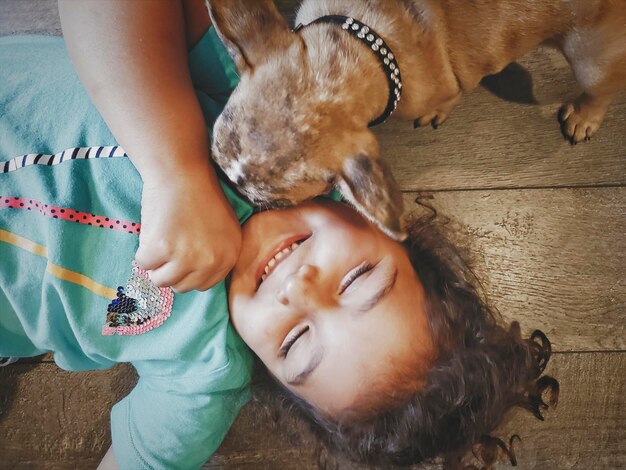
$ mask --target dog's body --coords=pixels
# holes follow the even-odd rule
[[[573,103],[574,108],[567,118],[566,133],[576,142],[588,137],[597,129],[614,94],[626,85],[626,0],[478,0],[421,0],[375,1],[341,0],[321,1],[309,0],[302,3],[296,22],[306,24],[320,16],[336,12],[360,18],[381,34],[391,46],[401,67],[404,79],[404,93],[394,117],[419,121],[421,125],[430,123],[441,124],[463,94],[476,88],[484,76],[496,73],[537,45],[547,42],[559,48],[570,63],[577,80],[586,93]]]
[[[212,19],[242,74],[242,81],[215,127],[214,159],[254,202],[298,203],[336,186],[349,201],[393,236],[400,237],[401,198],[389,171],[378,157],[378,147],[366,124],[381,114],[388,101],[388,81],[373,52],[335,24],[316,24],[291,33],[269,0],[210,0],[209,7]],[[402,73],[403,95],[392,117],[439,126],[465,93],[476,87],[484,76],[498,72],[536,45],[548,42],[559,48],[570,63],[584,94],[562,108],[563,131],[574,143],[588,138],[597,130],[614,95],[626,85],[626,0],[303,0],[295,23],[308,24],[319,17],[332,14],[352,17],[376,31],[392,49]]]

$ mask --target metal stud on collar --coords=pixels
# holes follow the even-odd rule
[[[385,121],[396,110],[402,94],[402,81],[399,66],[390,48],[378,34],[366,25],[351,17],[336,15],[328,15],[316,19],[306,25],[299,24],[293,31],[297,32],[304,27],[318,23],[329,23],[340,24],[343,30],[344,30],[365,44],[372,50],[386,75],[389,87],[389,92],[387,106],[381,115],[369,123],[367,127],[372,127]]]

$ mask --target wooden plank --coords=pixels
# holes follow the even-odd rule
[[[552,341],[556,351],[626,350],[624,311],[626,307],[626,188],[507,190],[460,192],[436,192],[427,202],[437,209],[442,218],[447,218],[446,231],[459,247],[465,248],[492,302],[506,319],[519,319],[524,331],[541,328]],[[407,194],[405,201],[407,209],[414,207],[415,194]],[[418,209],[415,214],[426,212]]]
[[[611,107],[601,128],[591,141],[573,147],[562,139],[556,117],[561,103],[576,96],[579,92],[564,58],[556,51],[543,47],[530,52],[520,61],[521,67],[513,67],[493,81],[499,82],[500,94],[523,102],[529,97],[536,99],[538,104],[505,101],[482,87],[467,95],[450,116],[447,122],[439,129],[423,128],[414,129],[410,123],[391,121],[374,129],[380,140],[382,154],[390,164],[397,180],[404,190],[424,190],[566,186],[611,185],[626,184],[626,93],[622,93]]]
[[[61,35],[61,27],[58,13],[57,0],[0,0],[0,35],[19,34],[44,34]]]
[[[135,379],[126,366],[99,372],[67,373],[50,364],[28,365],[19,364],[0,370],[0,402],[4,411],[0,419],[0,468],[16,468],[67,469],[93,467],[109,445],[108,426],[108,411],[113,402],[123,396]],[[504,437],[516,432],[522,436],[522,444],[515,447],[521,469],[593,469],[623,468],[626,464],[626,415],[624,408],[626,365],[626,352],[606,353],[573,353],[555,354],[548,367],[548,372],[558,378],[561,384],[561,397],[558,409],[547,413],[546,421],[542,423],[522,411],[513,411],[511,419],[494,434]],[[300,438],[285,430],[275,430],[266,415],[254,406],[248,406],[240,415],[219,451],[204,468],[209,469],[317,469],[313,456],[314,440],[303,428],[299,428]],[[365,468],[342,461],[341,469]]]
[[[61,27],[58,12],[57,0],[0,0],[0,36],[12,34],[44,34],[61,35]],[[276,4],[279,9],[287,18],[292,23],[298,6],[300,2],[296,0],[276,0]]]
[[[0,468],[12,469],[95,468],[110,444],[110,434],[109,415],[112,405],[128,393],[135,383],[135,373],[130,365],[121,365],[107,371],[67,372],[60,369],[53,363],[18,363],[0,370],[0,461]]]
[[[555,355],[547,371],[559,380],[561,388],[560,401],[557,409],[547,413],[545,422],[541,423],[527,413],[516,413],[511,421],[499,429],[500,436],[509,436],[516,433],[522,437],[521,445],[515,447],[521,469],[626,469],[626,404],[625,400],[626,386],[626,353],[565,354]],[[503,464],[500,468],[511,468]]]
[[[540,47],[530,52],[499,74],[485,79],[482,87],[468,94],[441,129],[414,129],[411,123],[392,120],[373,129],[380,139],[382,154],[390,163],[398,182],[404,190],[427,190],[564,186],[613,185],[626,184],[626,92],[621,93],[611,107],[600,130],[590,143],[573,147],[563,139],[556,117],[561,104],[579,95],[580,90],[564,57],[557,50],[547,47]],[[292,0],[278,0],[277,5],[292,22],[299,2]]]

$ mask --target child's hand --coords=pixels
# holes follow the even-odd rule
[[[241,243],[241,229],[236,216],[223,193],[214,174],[207,168],[206,172],[202,170],[180,174],[145,179],[142,197],[141,231],[136,258],[137,263],[149,272],[151,280],[160,287],[171,286],[175,292],[185,292],[191,290],[206,290],[225,278],[238,259]]]

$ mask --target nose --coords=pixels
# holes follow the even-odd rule
[[[282,305],[306,309],[318,307],[323,303],[324,299],[323,292],[319,282],[319,268],[308,264],[304,264],[298,270],[287,277],[284,284],[277,293],[277,299]]]

